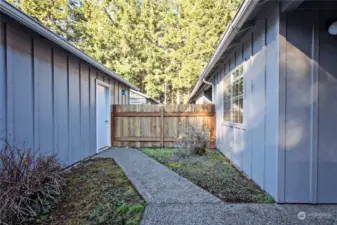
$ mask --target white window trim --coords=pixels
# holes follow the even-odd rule
[[[245,93],[245,86],[246,84],[245,79],[245,75],[247,68],[247,62],[244,62],[239,65],[235,67],[226,74],[221,81],[223,83],[225,79],[229,76],[230,76],[231,93],[230,94],[231,104],[231,108],[233,104],[233,93],[232,89],[233,85],[233,78],[232,73],[241,67],[244,69],[242,75],[240,75],[237,79],[243,78],[243,95],[242,93],[243,101],[243,108],[245,105],[246,96]],[[234,127],[242,129],[246,129],[246,121],[245,114],[246,108],[244,108],[243,117],[243,123],[238,123],[232,122],[233,120],[233,115],[231,111],[231,121],[225,121],[224,118],[224,111],[223,109],[222,118],[223,118],[222,125],[225,126]],[[222,92],[224,92],[224,86],[222,83],[223,89],[222,87]]]
[[[107,107],[107,115],[109,115],[107,119],[108,119],[108,125],[109,123],[108,130],[108,141],[107,139],[108,146],[106,147],[111,147],[112,143],[111,142],[111,115],[110,117],[111,111],[111,88],[110,84],[107,83],[97,79],[95,79],[96,82],[95,87],[95,97],[96,119],[96,153],[99,153],[100,151],[99,147],[98,146],[98,140],[97,135],[98,137],[98,132],[97,128],[98,126],[98,118],[97,116],[98,112],[97,103],[97,86],[100,85],[104,87],[108,88],[107,99],[109,107]]]

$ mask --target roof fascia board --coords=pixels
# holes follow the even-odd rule
[[[59,46],[90,64],[96,68],[107,74],[113,78],[135,90],[139,90],[139,88],[130,83],[98,62],[94,59],[86,54],[75,46],[62,38],[44,26],[27,15],[6,1],[4,0],[0,0],[0,11],[13,18],[19,22],[33,30],[42,36],[46,38]]]

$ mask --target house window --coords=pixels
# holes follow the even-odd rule
[[[243,70],[244,70],[243,66],[240,66],[224,79],[224,121],[228,121],[242,124],[243,122]]]
[[[230,76],[226,76],[224,80],[224,121],[231,121],[231,93]]]

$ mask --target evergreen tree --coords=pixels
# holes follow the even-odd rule
[[[186,102],[190,92],[213,53],[228,25],[235,14],[241,0],[110,0],[9,0],[25,12],[77,46],[85,52],[106,66],[124,77],[129,81],[140,87],[141,91],[165,103],[181,103]]]

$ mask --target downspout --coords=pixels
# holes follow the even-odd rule
[[[210,82],[205,80],[205,79],[204,77],[202,81],[206,84],[211,85],[212,89],[212,101],[213,105],[215,101],[213,99],[215,99],[214,90],[214,84]]]

